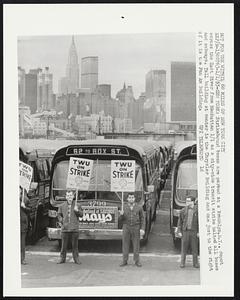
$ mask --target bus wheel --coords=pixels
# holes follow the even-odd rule
[[[146,218],[147,220],[145,230],[145,234],[143,239],[142,239],[140,243],[142,247],[143,246],[146,245],[148,241],[149,234],[151,229],[151,211],[149,211],[149,213],[147,217]]]
[[[60,239],[59,238],[58,243],[59,249],[61,249],[62,245],[62,240]]]
[[[145,246],[147,244],[148,240],[149,232],[146,232],[143,239],[140,241],[140,246]]]
[[[153,222],[157,221],[156,220],[157,209],[158,203],[156,202],[154,209],[154,213],[152,219]],[[150,227],[149,231],[151,229]]]
[[[153,222],[157,221],[156,220],[156,209],[155,207],[154,213],[152,219]]]
[[[33,232],[32,237],[32,244],[36,244],[38,241],[42,236],[41,227],[43,220],[43,210],[41,206],[39,206],[35,217],[34,224]]]
[[[173,243],[175,248],[179,250],[181,249],[181,239],[179,238],[173,238]]]

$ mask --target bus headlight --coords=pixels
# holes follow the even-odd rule
[[[180,213],[181,210],[175,209],[173,209],[173,216],[178,217],[179,217]]]
[[[53,210],[49,210],[48,212],[48,216],[52,218],[56,218],[57,216],[57,211]]]

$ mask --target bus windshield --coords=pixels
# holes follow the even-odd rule
[[[188,196],[192,196],[197,197],[197,161],[194,159],[187,159],[180,163],[178,170],[176,186],[176,201],[178,202],[185,203],[187,195]]]
[[[111,192],[111,181],[110,177],[111,161],[109,160],[94,160],[93,168],[90,181],[89,190],[87,191],[79,191],[79,195],[78,199],[87,200],[89,199],[102,200],[121,201],[121,193]],[[60,161],[55,167],[53,175],[52,189],[53,193],[53,197],[55,201],[59,200],[63,200],[66,190],[67,176],[69,165],[69,161]],[[136,201],[141,201],[142,198],[143,188],[142,171],[140,165],[136,164],[135,189],[135,193]]]

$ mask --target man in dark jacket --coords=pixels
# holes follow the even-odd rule
[[[122,246],[123,256],[123,262],[119,265],[122,267],[127,265],[128,258],[129,254],[130,241],[132,240],[135,265],[139,267],[142,266],[139,259],[140,239],[140,231],[143,236],[144,234],[145,222],[144,215],[142,207],[135,202],[135,198],[134,194],[129,194],[127,199],[128,203],[124,206],[122,211],[120,211],[120,220],[123,224]]]
[[[67,190],[66,195],[66,201],[59,207],[58,212],[58,216],[59,220],[62,225],[61,229],[62,241],[62,246],[61,248],[59,264],[65,263],[67,250],[68,240],[71,239],[72,245],[72,253],[75,264],[82,264],[79,260],[78,245],[79,224],[79,220],[78,218],[83,216],[83,211],[81,207],[74,199],[75,195],[72,190]]]
[[[195,206],[194,204],[195,198],[193,197],[187,197],[186,200],[186,206],[181,210],[180,215],[178,221],[178,225],[177,230],[179,235],[182,239],[181,244],[181,263],[180,267],[183,268],[185,267],[185,261],[187,253],[190,244],[191,247],[193,259],[193,265],[195,268],[199,268],[198,257],[198,238],[199,234],[198,213],[198,208],[197,203]]]
[[[30,206],[30,202],[26,194],[26,191],[24,194],[24,199],[22,199],[22,189],[23,188],[19,187],[19,191],[20,209],[20,219],[21,237],[21,264],[26,265],[27,263],[25,260],[25,253],[26,237],[28,229],[29,223],[29,216],[28,216],[31,209]]]

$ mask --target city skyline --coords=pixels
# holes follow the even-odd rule
[[[132,85],[135,98],[139,97],[141,93],[145,91],[145,76],[149,70],[168,69],[171,61],[195,61],[195,35],[192,33],[160,33],[158,34],[132,34],[98,35],[74,35],[77,52],[79,60],[86,56],[98,56],[99,60],[99,84],[111,84],[113,98],[115,98],[116,94],[122,87],[124,82],[128,85]],[[69,48],[71,44],[72,36],[70,36],[19,37],[18,42],[18,65],[27,71],[28,73],[29,69],[48,66],[53,74],[53,90],[55,94],[58,90],[58,82],[60,78],[65,76],[65,70],[68,58]],[[81,84],[79,79],[79,86]]]

